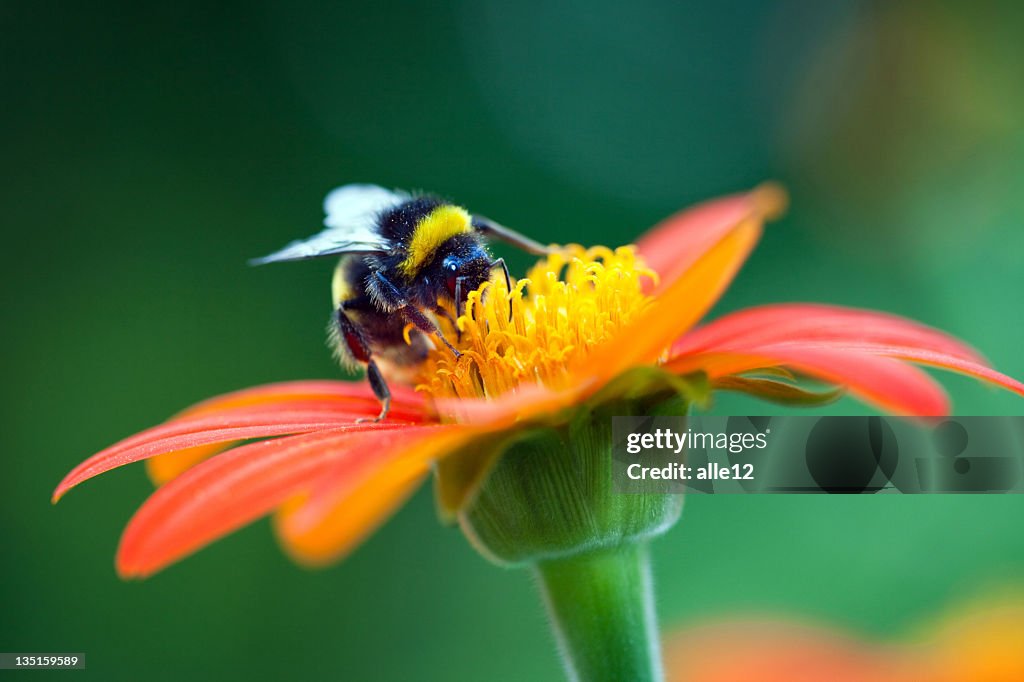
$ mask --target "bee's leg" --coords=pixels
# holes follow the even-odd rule
[[[345,313],[346,302],[342,302],[337,310],[336,317],[341,338],[346,344],[353,357],[359,361],[367,364],[367,377],[374,394],[381,403],[381,411],[376,418],[360,418],[357,422],[373,421],[378,422],[384,419],[389,412],[391,401],[391,394],[388,386],[376,363],[373,359],[371,352],[362,332]]]
[[[367,378],[375,395],[381,403],[381,410],[376,418],[360,418],[356,422],[365,422],[369,421],[378,422],[385,419],[390,409],[391,399],[391,394],[388,386],[375,361],[371,359],[367,366]]]
[[[457,317],[453,316],[451,312],[446,308],[440,305],[435,308],[435,313],[436,313],[444,317],[452,326],[455,331],[456,338],[461,341],[461,332],[458,327],[457,321]]]
[[[374,281],[376,293],[389,308],[400,314],[422,331],[429,335],[436,335],[449,348],[456,358],[461,357],[461,352],[452,345],[434,323],[417,308],[410,303],[391,282],[378,271],[372,274]]]
[[[435,308],[435,312],[445,318],[450,323],[454,326],[456,325],[456,317],[452,315],[452,313],[444,307],[439,305]]]
[[[450,343],[439,328],[427,317],[420,310],[408,303],[398,308],[398,312],[415,325],[420,330],[429,335],[435,335],[449,348],[456,358],[461,357],[461,352]]]

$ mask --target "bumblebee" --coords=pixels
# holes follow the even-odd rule
[[[255,265],[341,255],[332,280],[333,317],[329,326],[330,342],[341,360],[349,366],[364,365],[371,388],[382,406],[377,422],[389,412],[391,397],[386,378],[408,380],[433,347],[430,337],[436,337],[458,357],[459,352],[436,326],[436,314],[452,319],[460,314],[470,292],[489,279],[494,268],[502,268],[507,283],[509,273],[502,258],[493,259],[484,238],[498,239],[537,255],[549,253],[549,248],[502,225],[432,195],[414,195],[367,184],[348,184],[331,191],[324,200],[325,230],[309,238],[292,242],[279,251],[251,261]]]

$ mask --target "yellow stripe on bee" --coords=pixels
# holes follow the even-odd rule
[[[451,205],[442,205],[435,209],[421,220],[416,226],[409,244],[407,258],[399,264],[400,271],[409,278],[416,275],[420,268],[430,260],[436,250],[450,238],[471,231],[471,216],[462,208]]]
[[[332,281],[332,300],[335,308],[342,302],[354,298],[356,293],[353,289],[347,275],[348,263],[347,257],[340,260],[334,271]]]

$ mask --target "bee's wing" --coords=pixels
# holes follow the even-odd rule
[[[408,201],[409,195],[370,184],[350,184],[337,188],[328,194],[324,202],[326,229],[309,238],[292,242],[280,250],[269,255],[251,260],[250,264],[259,265],[274,262],[299,260],[347,253],[360,254],[370,254],[388,252],[393,244],[380,234],[378,228],[378,218],[383,211]]]

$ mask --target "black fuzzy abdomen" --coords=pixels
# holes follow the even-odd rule
[[[374,308],[370,310],[361,310],[356,313],[357,317],[356,323],[367,340],[374,359],[381,359],[400,367],[408,367],[418,365],[424,361],[431,347],[430,342],[420,330],[413,328],[409,330],[410,344],[405,341],[405,329],[409,323],[400,315],[393,313],[385,313]]]

